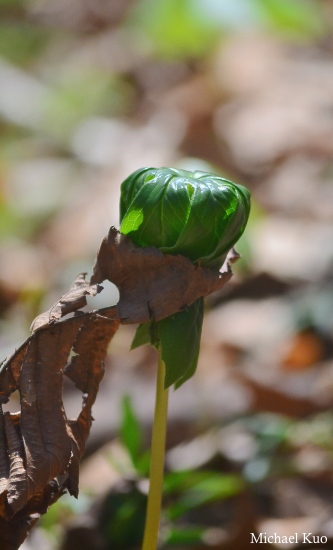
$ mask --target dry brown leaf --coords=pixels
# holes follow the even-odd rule
[[[114,321],[116,316],[116,309],[113,307],[99,310],[84,323],[77,335],[73,345],[73,351],[77,354],[71,358],[71,362],[66,366],[65,373],[76,385],[83,393],[91,392],[91,384],[94,380],[95,369],[100,368],[101,360],[104,356],[106,346],[114,334]],[[90,345],[92,340],[98,343],[94,348]]]
[[[0,546],[1,550],[17,550],[24,541],[31,529],[36,523],[41,515],[45,513],[51,504],[53,504],[61,496],[65,493],[65,485],[59,484],[55,479],[48,483],[43,492],[32,497],[24,507],[9,519],[2,512],[0,515]]]
[[[231,251],[221,273],[193,265],[186,257],[165,255],[154,248],[139,248],[113,228],[103,241],[98,254],[90,284],[85,281],[85,273],[76,278],[69,291],[47,312],[37,317],[32,326],[33,333],[0,367],[0,550],[17,550],[40,515],[67,490],[71,495],[78,495],[79,464],[92,423],[92,409],[104,372],[104,360],[108,345],[120,323],[144,323],[152,317],[159,320],[191,305],[198,297],[207,295],[222,287],[232,275],[229,263],[235,260],[237,253]],[[116,307],[110,307],[88,313],[77,311],[86,305],[86,294],[94,296],[103,288],[98,285],[105,279],[115,282],[120,292],[120,300]],[[68,376],[83,393],[82,409],[77,419],[67,419],[62,400],[63,375]],[[21,411],[16,414],[2,413],[2,405],[17,388],[20,394]],[[59,319],[72,312],[77,314],[66,320]],[[69,361],[71,349],[74,353]]]
[[[112,226],[109,233],[104,239],[98,252],[90,284],[98,284],[107,279],[112,282],[118,287],[120,294],[120,299],[117,305],[117,312],[122,324],[146,323],[153,317],[157,321],[189,307],[197,298],[211,294],[226,284],[230,279],[232,275],[229,262],[225,263],[221,272],[195,265],[186,257],[179,255],[175,256],[165,255],[154,247],[137,247],[127,236],[123,236]]]
[[[29,531],[43,512],[67,490],[77,496],[78,492],[78,467],[92,423],[91,409],[96,397],[99,385],[104,373],[104,359],[108,345],[119,325],[115,306],[95,312],[82,314],[60,322],[48,314],[49,325],[38,329],[0,367],[0,391],[1,403],[6,402],[12,392],[18,389],[20,394],[21,412],[16,414],[3,413],[0,406],[0,548],[4,550],[16,550],[26,537]],[[68,374],[83,392],[82,411],[76,420],[67,420],[62,401],[63,376],[72,347],[76,354],[67,366]],[[65,480],[61,483],[57,480],[59,475]],[[61,310],[65,315],[69,310]]]
[[[86,272],[85,272],[78,275],[71,286],[69,291],[63,296],[60,299],[57,303],[53,305],[51,309],[37,317],[33,322],[31,326],[31,330],[34,331],[68,314],[76,311],[82,308],[87,304],[86,299],[86,295],[95,296],[104,288],[98,285],[89,285],[89,283],[85,281]]]
[[[30,338],[28,338],[15,352],[13,355],[5,359],[2,363],[0,367],[0,403],[6,403],[10,394],[17,389],[17,384],[20,374],[21,367],[29,344]]]
[[[73,346],[73,350],[77,355],[73,356],[70,363],[65,369],[65,373],[84,394],[83,407],[76,421],[69,421],[67,428],[72,441],[72,454],[69,466],[69,492],[75,496],[78,492],[78,475],[79,461],[84,451],[86,440],[89,434],[92,421],[91,409],[96,398],[100,383],[104,374],[104,365],[103,361],[106,354],[107,347],[119,326],[119,320],[116,314],[116,307],[102,309],[84,323],[78,333]]]
[[[9,458],[7,452],[7,446],[5,432],[4,416],[1,409],[0,414],[0,495],[4,495],[7,490],[8,485],[9,471]],[[3,498],[0,502],[0,515],[3,510],[4,500]]]
[[[28,484],[25,466],[24,465],[24,455],[22,441],[19,434],[9,413],[5,413],[5,433],[7,442],[8,454],[10,462],[10,467],[7,491],[7,501],[12,511],[16,512],[22,508],[26,503],[28,499]]]

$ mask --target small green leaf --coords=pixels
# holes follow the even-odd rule
[[[165,474],[163,488],[164,493],[173,494],[179,494],[190,489],[194,486],[203,481],[211,477],[216,477],[216,471],[210,470],[183,470],[181,471],[172,471]]]
[[[203,320],[204,306],[203,298],[199,298],[186,310],[177,313],[158,322],[160,339],[162,351],[162,358],[165,364],[166,371],[165,380],[165,388],[167,388],[181,379],[183,379],[181,383],[193,375],[195,370],[198,355],[200,346],[200,340]]]
[[[131,345],[131,350],[141,346],[142,345],[149,344],[153,346],[158,349],[160,343],[159,336],[159,324],[152,319],[152,320],[146,323],[142,324],[138,326]]]
[[[158,350],[160,343],[160,326],[158,322],[156,322],[152,319],[149,324],[149,328],[150,340],[151,345],[155,347],[156,350]]]
[[[142,440],[142,435],[139,422],[138,421],[133,410],[130,398],[128,395],[125,395],[123,399],[122,408],[122,420],[120,430],[120,438],[122,442],[125,446],[129,453],[134,465],[138,457],[141,448]]]
[[[149,477],[151,458],[151,454],[150,449],[148,449],[142,453],[136,460],[135,464],[135,468],[139,475],[143,477]]]
[[[276,29],[291,36],[308,37],[317,37],[322,36],[326,29],[326,24],[320,3],[309,0],[254,0],[261,13],[266,23]]]
[[[134,27],[137,31],[142,32],[151,45],[155,55],[168,59],[200,58],[206,53],[219,41],[221,30],[212,22],[205,20],[200,12],[196,7],[196,3],[191,0],[139,0],[133,4],[133,8],[129,14],[127,22],[129,28]]]
[[[149,323],[140,324],[137,328],[131,345],[131,350],[135,349],[143,345],[147,344],[151,344],[150,328],[151,322],[147,322]]]
[[[104,518],[100,526],[100,531],[101,535],[105,541],[105,547],[117,549],[138,548],[143,537],[144,527],[145,521],[147,497],[138,490],[134,485],[129,482],[124,483],[125,490],[119,491],[114,490],[109,492],[103,504]],[[94,549],[97,546],[93,545]]]
[[[179,388],[181,386],[195,374],[198,362],[199,355],[200,349],[200,338],[197,350],[190,365],[184,375],[175,382],[175,390]]]
[[[186,545],[202,545],[203,541],[203,536],[207,530],[207,527],[198,527],[195,526],[191,527],[186,527],[178,528],[172,527],[166,531],[163,540],[164,544],[169,545],[181,546]]]
[[[159,322],[152,321],[138,326],[131,345],[131,350],[146,344],[150,344],[157,349],[161,343],[162,349],[162,358],[166,366],[165,388],[175,383],[175,390],[193,376],[197,366],[200,348],[200,341],[203,318],[203,298],[200,298],[185,311],[182,311]]]
[[[178,502],[170,506],[168,512],[168,517],[174,520],[193,508],[218,500],[224,500],[233,496],[241,492],[244,488],[244,483],[241,477],[235,474],[217,474],[202,481],[184,493],[178,501]]]

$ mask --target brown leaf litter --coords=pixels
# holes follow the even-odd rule
[[[48,311],[37,317],[32,326],[33,334],[0,366],[0,550],[15,550],[20,546],[39,517],[66,491],[78,497],[79,461],[84,451],[92,422],[92,409],[104,371],[104,360],[108,345],[120,324],[143,323],[153,317],[158,320],[187,307],[199,297],[207,295],[222,287],[232,276],[228,261],[221,272],[194,265],[186,257],[165,255],[154,248],[140,248],[133,244],[128,237],[123,237],[112,227],[100,246],[90,283],[86,282],[84,273],[77,277],[67,293]],[[94,296],[104,288],[98,285],[107,278],[119,287],[120,299],[117,305],[90,312],[80,311],[86,304],[86,295]],[[62,392],[64,375],[71,379],[83,395],[82,410],[76,419],[67,419],[63,405]],[[19,390],[21,410],[13,415],[1,409],[15,390]],[[234,261],[238,253],[230,252],[229,261]],[[74,314],[66,319],[62,318],[69,314]]]
[[[115,228],[111,226],[109,233],[102,241],[94,267],[93,275],[90,282],[94,285],[102,282],[107,279],[112,282],[118,287],[120,294],[120,299],[117,305],[117,312],[122,324],[134,324],[147,322],[153,317],[156,321],[160,320],[188,307],[199,297],[208,295],[218,290],[230,280],[232,273],[229,264],[239,256],[232,248],[227,262],[223,265],[222,272],[195,265],[186,257],[179,255],[175,256],[165,255],[154,247],[139,247],[132,242],[129,237],[121,235]]]

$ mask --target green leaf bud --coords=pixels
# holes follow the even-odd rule
[[[136,171],[125,180],[121,187],[120,213],[121,233],[126,234],[139,246],[154,246],[166,254],[181,254],[187,257],[194,263],[200,260],[202,265],[215,269],[221,267],[229,250],[237,241],[244,231],[250,211],[250,194],[246,188],[209,173],[198,171],[192,172],[170,168],[144,168]]]
[[[120,206],[121,233],[126,234],[139,246],[154,246],[164,253],[174,255],[180,254],[189,258],[193,263],[200,262],[204,266],[218,270],[223,264],[229,251],[243,233],[249,216],[250,208],[250,195],[247,189],[215,175],[199,171],[191,172],[170,168],[142,168],[133,173],[122,183]],[[202,296],[186,309],[157,322],[153,319],[148,323],[139,327],[132,343],[132,349],[149,342],[156,347],[161,347],[161,355],[166,367],[165,387],[175,384],[176,389],[194,374],[198,360],[204,309]]]

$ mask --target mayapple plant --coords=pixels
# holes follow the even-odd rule
[[[135,244],[144,247],[155,247],[165,254],[186,256],[193,263],[218,271],[225,261],[229,251],[244,232],[250,212],[250,194],[246,188],[218,176],[200,171],[191,172],[170,168],[142,168],[133,173],[122,183],[120,205],[120,232],[129,236]],[[153,319],[148,323],[139,326],[132,344],[132,349],[147,342],[154,345],[159,353],[156,399],[152,441],[150,482],[143,550],[155,550],[157,544],[161,505],[168,393],[168,389],[173,383],[177,388],[194,374],[198,362],[203,315],[203,298],[201,297],[186,309],[157,322]]]
[[[180,254],[195,262],[214,270],[218,270],[224,262],[229,251],[243,233],[248,219],[250,208],[250,194],[246,188],[214,175],[199,171],[191,172],[169,168],[144,168],[136,171],[124,181],[121,187],[120,209],[121,233],[126,234],[139,246],[154,246],[164,253],[175,255]],[[138,329],[132,347],[148,342],[154,345],[161,345],[161,354],[166,367],[165,388],[175,383],[177,387],[194,374],[198,357],[203,316],[203,298],[199,298],[186,311],[182,311],[157,323],[153,320]]]

